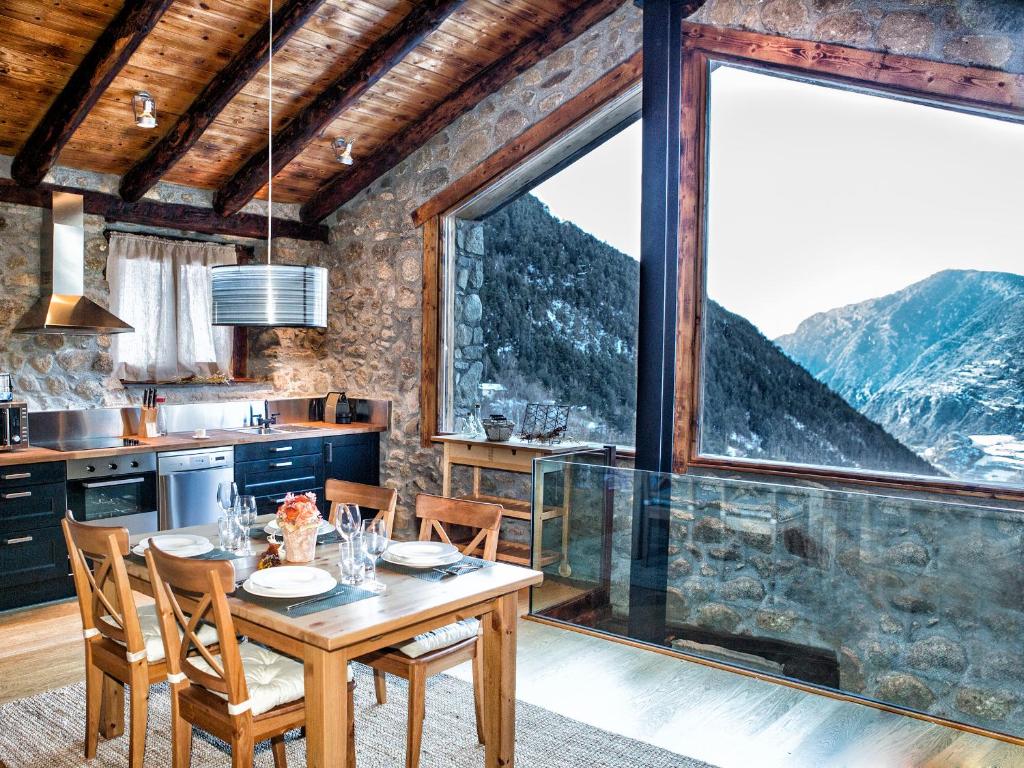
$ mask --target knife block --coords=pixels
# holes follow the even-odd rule
[[[140,409],[140,420],[139,424],[138,437],[143,438],[151,438],[159,436],[157,417],[158,411],[157,407],[144,407]]]

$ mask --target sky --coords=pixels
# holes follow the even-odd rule
[[[707,295],[752,321],[770,339],[795,330],[800,321],[818,312],[888,294],[944,269],[960,268],[1024,273],[1024,125],[886,98],[825,87],[730,67],[720,67],[712,73],[710,118],[707,271]]]
[[[636,259],[640,257],[641,137],[641,122],[637,121],[531,191],[546,204],[554,215],[563,220],[569,220],[592,235]]]
[[[707,295],[750,320],[770,339],[793,331],[801,321],[816,313],[891,293],[944,269],[975,269],[1024,273],[1024,126],[981,116],[801,82],[724,65],[713,72],[710,93]],[[640,255],[641,123],[637,122],[532,191],[553,213],[637,259]]]

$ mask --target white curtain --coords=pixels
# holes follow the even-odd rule
[[[210,267],[237,263],[236,246],[211,243],[176,241],[131,234],[113,233],[110,238],[107,266],[111,311],[135,328],[135,332],[114,335],[112,348],[116,376],[127,381],[165,382],[195,376],[231,375],[232,327],[212,327]]]

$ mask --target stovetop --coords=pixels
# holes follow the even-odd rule
[[[93,438],[65,439],[48,442],[35,442],[35,446],[63,452],[67,452],[126,447],[140,446],[140,441],[132,438],[110,437],[97,437]]]

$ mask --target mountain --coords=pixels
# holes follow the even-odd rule
[[[1024,471],[1024,445],[1017,451],[1012,438],[1024,433],[1024,279],[1016,274],[948,269],[886,296],[816,314],[801,323],[795,332],[775,340],[786,353],[866,416],[879,423],[902,442],[960,476],[1002,480],[1007,470]]]
[[[501,383],[510,389],[523,390],[522,379],[534,385],[530,398],[551,399],[587,408],[587,416],[612,426],[607,439],[632,432],[635,415],[637,321],[639,266],[636,260],[588,234],[573,223],[560,221],[534,195],[524,195],[483,219],[487,258],[483,260],[484,278],[480,292],[485,347],[483,381]]]
[[[639,263],[569,222],[561,221],[536,197],[527,194],[481,219],[486,254],[480,291],[484,354],[483,381],[503,384],[506,393],[490,402],[517,419],[528,400],[556,400],[582,408],[590,439],[630,441],[635,417]],[[702,443],[703,452],[749,458],[933,474],[935,470],[793,361],[746,320],[709,301],[706,311],[704,409]],[[577,419],[577,436],[585,435]]]
[[[709,300],[705,306],[704,371],[701,446],[702,453],[861,469],[878,469],[917,474],[936,474],[936,469],[898,442],[879,425],[871,421],[790,358],[747,320]]]

